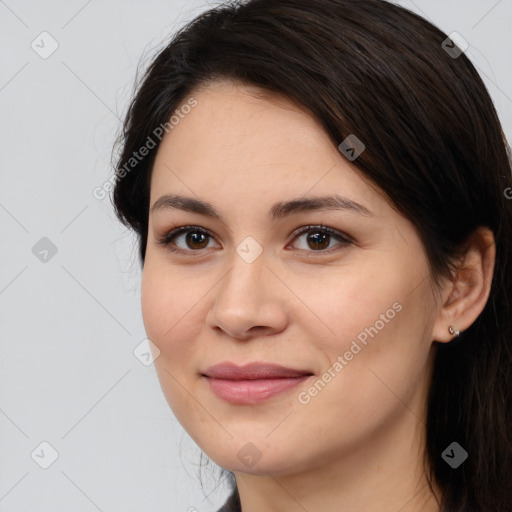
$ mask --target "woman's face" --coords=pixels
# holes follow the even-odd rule
[[[439,308],[432,290],[424,249],[412,224],[388,205],[385,199],[356,173],[352,164],[332,143],[317,121],[285,99],[257,99],[246,86],[218,82],[192,94],[195,107],[182,109],[179,121],[161,140],[151,180],[148,242],[142,281],[142,312],[147,335],[160,351],[155,364],[164,394],[176,417],[207,455],[224,468],[252,474],[287,474],[347,459],[361,461],[384,443],[395,442],[396,451],[409,450],[424,412],[432,354],[432,334]],[[262,369],[263,373],[220,369],[218,374],[209,368],[226,362],[240,367],[252,363],[279,365],[296,372]],[[168,245],[160,243],[173,228],[193,226],[167,239]],[[312,203],[313,199],[335,196],[339,199]],[[163,196],[184,196],[179,202]],[[206,205],[192,211],[190,203]],[[333,233],[314,227],[322,224]]]

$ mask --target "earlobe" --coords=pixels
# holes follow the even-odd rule
[[[479,227],[472,233],[468,239],[465,252],[458,263],[456,273],[452,281],[447,284],[441,295],[442,299],[438,316],[434,325],[432,334],[433,340],[444,343],[449,342],[460,335],[471,326],[483,310],[487,302],[490,293],[495,261],[495,244],[493,232],[485,227]]]

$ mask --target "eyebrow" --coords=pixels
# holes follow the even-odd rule
[[[345,197],[337,195],[332,196],[312,197],[305,197],[282,202],[278,202],[273,205],[268,213],[271,220],[279,220],[296,213],[323,210],[342,210],[354,212],[365,216],[374,217],[374,214],[369,209],[362,205]],[[152,213],[158,210],[171,208],[195,213],[216,219],[224,222],[223,218],[215,209],[212,204],[195,198],[173,194],[166,194],[158,198],[151,208]]]

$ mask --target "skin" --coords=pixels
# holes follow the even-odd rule
[[[149,232],[142,281],[142,312],[147,335],[155,346],[155,365],[164,394],[179,422],[212,460],[235,473],[244,512],[303,510],[381,512],[439,511],[439,507],[427,485],[422,461],[427,393],[436,341],[444,343],[454,338],[447,329],[464,330],[478,317],[488,297],[494,262],[493,234],[482,228],[472,237],[459,271],[452,279],[442,278],[439,290],[433,286],[422,244],[412,223],[392,208],[381,192],[360,177],[353,164],[342,155],[313,117],[290,101],[238,83],[218,81],[192,93],[198,104],[162,139],[153,168],[149,205],[165,194],[181,194],[211,203],[223,220],[170,207],[149,212]],[[228,360],[241,365],[258,360],[311,371],[314,375],[292,390],[253,405],[233,405],[214,395],[200,374],[210,366]],[[275,222],[267,215],[273,203],[297,198],[330,195],[335,192],[366,207],[373,215],[337,210],[300,212]],[[377,322],[397,302],[403,308],[305,405],[298,400],[351,346],[357,335]],[[183,253],[177,254],[157,242],[176,226],[200,226],[210,233],[204,241],[196,236],[188,245],[183,233],[172,240]],[[310,230],[293,236],[295,230],[322,223],[352,240],[347,245],[332,237],[318,250]],[[251,264],[238,255],[235,249],[250,235],[264,250]],[[260,459],[250,467],[236,453],[249,442]]]

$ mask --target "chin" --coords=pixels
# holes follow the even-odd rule
[[[303,470],[306,461],[293,458],[294,449],[289,453],[276,453],[276,448],[271,446],[263,450],[258,450],[254,443],[249,442],[237,444],[236,448],[227,447],[222,453],[203,451],[219,466],[232,472],[236,472],[260,476],[271,474],[275,476],[284,475]],[[233,450],[233,456],[226,457],[227,452]]]

